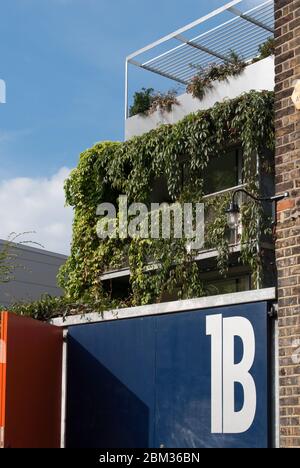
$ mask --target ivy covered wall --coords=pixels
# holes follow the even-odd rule
[[[96,209],[100,203],[111,202],[117,205],[119,195],[127,195],[129,202],[143,202],[149,204],[155,181],[165,178],[170,200],[184,202],[202,202],[204,194],[203,174],[212,158],[225,158],[231,148],[238,146],[243,150],[243,177],[248,189],[254,193],[258,191],[258,181],[252,160],[258,155],[263,166],[265,150],[274,150],[274,93],[253,91],[236,99],[216,104],[213,108],[190,115],[175,125],[165,125],[144,135],[125,142],[102,142],[81,154],[78,166],[72,173],[65,186],[67,203],[74,208],[73,242],[71,256],[60,272],[59,281],[69,300],[93,302],[101,308],[114,307],[125,305],[140,305],[161,301],[166,292],[181,298],[195,297],[207,294],[200,278],[201,270],[195,259],[197,252],[189,253],[186,248],[186,239],[114,239],[100,240],[97,235],[97,222]],[[215,248],[219,251],[218,270],[226,276],[228,263],[228,253],[227,218],[225,212],[230,194],[206,201],[206,208],[214,211],[213,219],[206,228],[206,248]],[[257,251],[258,227],[259,206],[250,201],[242,206],[243,227],[240,262],[249,266],[254,275],[259,276],[260,257]],[[106,290],[100,278],[104,271],[129,265],[131,271],[130,290],[121,298],[113,299],[111,292]],[[148,273],[145,268],[150,258],[161,266]],[[182,161],[189,178],[188,183],[182,184]]]

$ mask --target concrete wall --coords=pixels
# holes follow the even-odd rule
[[[15,262],[18,266],[14,273],[15,279],[7,284],[0,284],[0,305],[7,307],[12,303],[19,301],[30,301],[38,299],[44,294],[49,294],[53,296],[57,296],[62,295],[62,290],[58,287],[56,278],[60,266],[64,264],[67,258],[66,256],[38,249],[25,246],[20,246],[13,250],[17,257]],[[0,249],[2,248],[4,241],[0,240]]]
[[[210,108],[217,102],[235,98],[246,92],[253,90],[268,90],[273,91],[275,83],[274,78],[274,56],[248,66],[240,76],[231,78],[226,82],[222,82],[216,83],[213,90],[209,91],[203,100],[195,99],[189,94],[183,94],[178,99],[180,105],[174,106],[173,111],[169,113],[163,113],[159,111],[150,116],[137,115],[128,119],[125,124],[125,137],[127,140],[134,136],[141,135],[163,124],[173,124],[179,121],[189,114],[201,110]]]

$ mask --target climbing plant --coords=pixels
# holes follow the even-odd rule
[[[119,195],[127,195],[129,203],[143,202],[149,205],[156,181],[165,179],[170,200],[184,202],[200,202],[204,201],[203,175],[210,161],[216,157],[225,158],[231,148],[238,146],[242,148],[244,160],[244,179],[248,189],[254,193],[258,190],[256,174],[253,170],[253,158],[257,153],[263,162],[265,148],[274,150],[274,93],[253,91],[235,99],[216,104],[213,108],[190,115],[175,125],[164,125],[148,133],[125,142],[102,142],[81,154],[78,166],[71,174],[65,185],[67,203],[74,208],[73,242],[70,258],[60,271],[59,280],[66,293],[66,300],[92,303],[108,307],[112,300],[114,306],[147,304],[161,301],[170,294],[181,299],[204,295],[206,291],[200,279],[201,272],[196,257],[199,252],[188,251],[186,239],[144,239],[137,237],[133,239],[123,239],[119,234],[113,239],[100,240],[97,235],[97,206],[105,201],[118,205]],[[225,209],[231,195],[217,196],[205,204],[206,209],[215,212],[205,228],[206,247],[219,250],[218,267],[221,274],[226,275],[228,265],[229,245]],[[255,275],[259,276],[260,260],[256,242],[260,235],[257,221],[260,207],[249,201],[242,206],[242,213],[245,221],[241,244],[241,262],[249,266]],[[116,300],[101,280],[101,276],[108,270],[127,266],[131,269],[130,287],[127,296]],[[182,184],[182,162],[189,177],[187,183]]]

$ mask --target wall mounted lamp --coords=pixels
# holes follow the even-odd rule
[[[240,208],[236,199],[236,198],[239,193],[243,193],[249,197],[253,200],[258,203],[262,203],[267,202],[272,203],[273,207],[273,224],[277,224],[276,223],[277,203],[282,200],[290,196],[289,192],[285,192],[284,194],[271,197],[257,197],[250,193],[244,189],[238,189],[233,192],[231,201],[229,206],[226,212],[228,216],[228,225],[230,229],[234,229],[238,226],[239,222],[240,214]]]

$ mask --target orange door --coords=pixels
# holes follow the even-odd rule
[[[0,378],[0,425],[2,429],[2,442],[5,448],[58,448],[60,444],[61,398],[63,333],[61,329],[35,320],[10,314],[2,311],[1,318],[2,358]]]

